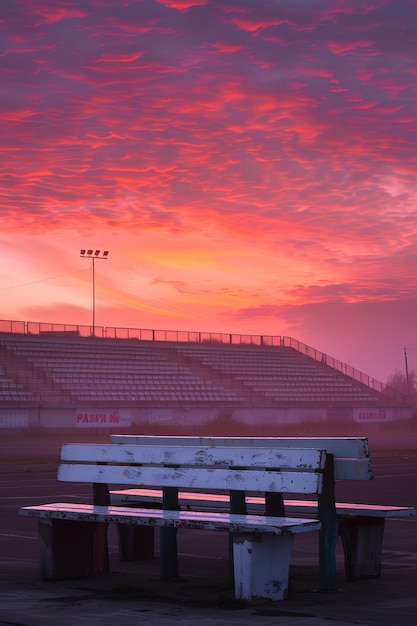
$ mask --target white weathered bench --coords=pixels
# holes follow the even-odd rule
[[[381,573],[383,539],[385,520],[417,515],[414,507],[391,506],[334,502],[334,496],[330,492],[320,507],[316,501],[287,499],[283,502],[283,508],[270,508],[268,512],[290,515],[311,515],[320,519],[322,525],[319,535],[320,589],[337,589],[335,552],[337,536],[340,535],[344,551],[346,580],[352,581],[363,578],[379,577]],[[113,435],[110,440],[120,443],[133,443],[144,446],[160,444],[181,446],[196,445],[208,445],[214,448],[224,446],[257,446],[273,448],[279,446],[303,448],[304,447],[324,449],[333,458],[334,480],[371,480],[373,476],[368,441],[365,437],[287,438],[274,437],[260,438],[152,436],[136,435]],[[179,492],[179,504],[187,509],[206,509],[217,510],[230,506],[230,497],[225,494]],[[114,504],[157,503],[160,499],[160,492],[134,489],[111,491],[111,497]],[[265,511],[264,499],[253,496],[246,496],[246,507],[241,505],[239,510],[259,513]],[[331,492],[333,481],[331,477],[326,481]],[[124,556],[130,558],[129,552],[125,549]]]
[[[110,521],[122,527],[127,525],[161,527],[160,559],[162,578],[178,577],[178,557],[176,547],[176,530],[180,528],[229,531],[233,538],[233,558],[235,598],[250,600],[255,596],[277,600],[283,599],[287,596],[290,552],[295,534],[319,530],[321,524],[317,520],[265,515],[249,515],[226,512],[178,511],[178,488],[198,490],[225,490],[244,495],[246,491],[271,494],[290,493],[318,496],[326,486],[326,454],[323,450],[263,448],[188,446],[139,446],[124,444],[63,444],[61,452],[61,463],[58,470],[58,481],[90,483],[94,486],[94,503],[59,503],[22,507],[18,513],[39,519],[41,577],[45,579],[66,578],[90,575],[97,569],[108,569],[107,526]],[[158,487],[163,493],[163,507],[155,509],[109,505],[108,484],[134,486],[142,488]]]

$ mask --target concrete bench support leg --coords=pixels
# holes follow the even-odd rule
[[[385,521],[384,518],[359,517],[355,518],[341,520],[339,524],[339,533],[341,537],[345,555],[345,573],[347,581],[353,581],[362,578],[378,578],[381,573],[382,547]]]
[[[123,524],[117,524],[119,547],[119,555],[121,561],[134,561],[152,559],[154,556],[154,527],[129,525]]]
[[[268,598],[275,601],[285,599],[288,594],[289,562],[294,536],[290,535],[273,536],[244,534],[235,534],[233,548],[234,558],[235,598],[250,601],[254,597]]]
[[[67,520],[57,520],[47,519],[39,521],[40,557],[40,570],[41,578],[45,580],[78,578],[91,576],[94,571],[94,538],[96,527],[96,523]]]

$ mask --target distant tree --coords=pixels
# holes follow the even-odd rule
[[[412,398],[417,398],[417,375],[413,368],[408,374],[408,381],[406,375],[402,372],[397,371],[393,374],[388,377],[387,381],[387,385],[394,388],[403,393],[408,395],[409,393]]]

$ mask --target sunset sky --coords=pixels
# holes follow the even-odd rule
[[[0,319],[77,324],[92,324],[92,261],[80,258],[81,248],[109,250],[109,259],[95,262],[96,324],[101,326],[209,331],[242,334],[289,335],[385,382],[395,370],[404,370],[404,346],[410,370],[417,367],[417,2],[406,0],[1,0],[0,8],[0,117],[1,121],[0,216]]]

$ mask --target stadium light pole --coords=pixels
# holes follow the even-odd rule
[[[93,296],[92,309],[92,336],[95,337],[95,260],[107,260],[110,251],[105,251],[89,249],[82,249],[80,252],[80,258],[87,258],[92,260],[92,292]]]

